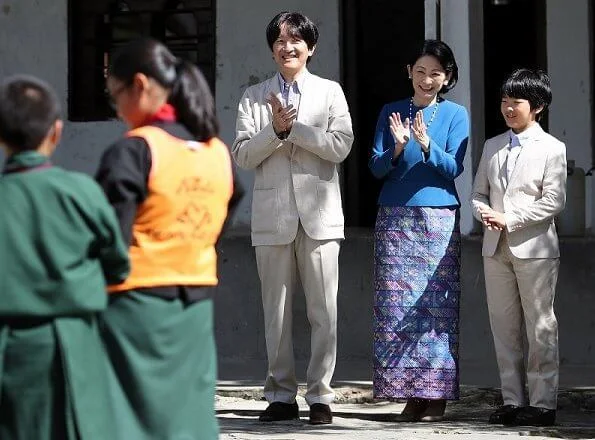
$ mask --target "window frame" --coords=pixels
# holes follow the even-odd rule
[[[164,43],[176,55],[193,61],[202,71],[214,94],[215,93],[216,71],[216,0],[205,0],[205,5],[198,5],[187,7],[166,7],[171,1],[163,1],[160,8],[141,7],[128,10],[115,10],[116,1],[106,2],[101,11],[97,11],[97,4],[91,6],[80,0],[68,0],[68,120],[80,122],[103,121],[112,119],[116,116],[105,94],[105,77],[110,53],[127,42],[141,36],[152,37]],[[194,14],[195,32],[191,35],[171,35],[166,24],[167,18],[178,14]],[[118,32],[115,23],[129,18],[132,32],[140,31],[131,38],[114,38],[114,33]],[[138,17],[136,25],[132,22]]]

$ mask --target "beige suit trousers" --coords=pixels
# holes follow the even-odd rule
[[[491,257],[484,257],[484,267],[489,314],[499,370],[504,404],[526,406],[525,390],[525,377],[529,393],[529,405],[551,409],[556,409],[559,372],[558,329],[553,307],[559,266],[559,258],[539,258],[519,259],[511,253],[508,244],[506,233],[502,233],[495,254]],[[525,368],[523,342],[523,320],[528,343],[526,369]]]
[[[266,343],[268,359],[268,371],[264,389],[265,398],[270,402],[294,403],[297,392],[292,336],[292,300],[299,275],[305,295],[307,315],[311,328],[311,353],[307,374],[307,387],[306,400],[310,406],[315,403],[330,404],[334,399],[334,393],[330,385],[336,362],[337,332],[337,304],[339,240],[313,240],[304,231],[300,224],[295,241],[285,245],[276,245],[256,246],[255,251],[259,276],[261,281]]]

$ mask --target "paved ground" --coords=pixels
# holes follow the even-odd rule
[[[508,428],[486,424],[487,417],[500,403],[498,390],[469,387],[462,387],[461,400],[448,406],[445,421],[438,423],[397,423],[391,421],[391,417],[402,410],[404,403],[375,402],[371,397],[371,387],[369,383],[354,382],[336,384],[337,400],[333,405],[334,424],[316,428],[307,423],[308,408],[303,398],[298,397],[301,420],[268,424],[257,422],[258,415],[266,406],[260,387],[234,383],[221,383],[218,389],[216,406],[221,428],[220,440],[312,440],[321,438],[348,440],[416,440],[420,439],[435,440],[488,440],[526,436],[536,439],[562,438],[567,439],[595,439],[595,388],[562,390],[559,397],[558,424],[550,428],[538,428],[524,427]]]

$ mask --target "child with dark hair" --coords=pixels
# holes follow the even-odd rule
[[[559,248],[554,218],[565,206],[566,150],[564,144],[542,130],[538,122],[552,100],[549,77],[543,72],[519,68],[504,81],[501,90],[501,112],[510,130],[486,141],[475,180],[471,202],[475,217],[484,224],[483,256],[488,308],[499,370],[504,404],[490,416],[489,422],[494,424],[548,426],[555,423],[559,365],[557,323],[553,307],[559,264]],[[526,329],[528,354],[525,371],[523,340],[523,322]],[[525,395],[525,381],[528,386],[528,401]]]
[[[49,159],[60,139],[62,128],[58,99],[47,84],[30,76],[14,76],[0,84],[0,143],[7,156],[0,182],[0,198],[3,206],[0,216],[0,439],[79,440],[113,438],[104,354],[96,322],[96,313],[105,309],[107,303],[106,282],[117,283],[125,279],[129,271],[129,262],[115,215],[99,186],[89,177],[52,166]]]
[[[108,308],[102,318],[104,340],[113,365],[112,393],[117,414],[115,424],[122,439],[217,439],[218,430],[214,409],[214,397],[216,378],[216,354],[213,330],[213,287],[217,285],[217,257],[215,247],[227,216],[229,203],[236,204],[241,189],[233,184],[234,174],[228,149],[218,137],[218,127],[214,101],[206,81],[197,67],[176,57],[161,42],[144,38],[125,45],[112,57],[108,72],[107,87],[118,113],[131,130],[104,153],[96,176],[115,209],[129,248],[132,269],[130,277],[124,282],[110,287],[111,296]]]

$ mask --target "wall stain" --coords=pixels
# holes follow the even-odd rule
[[[2,12],[6,15],[9,15],[11,11],[11,6],[8,4],[4,4],[2,8]]]
[[[257,84],[261,81],[259,77],[255,75],[250,75],[247,83],[241,85],[240,88],[242,89],[248,86],[251,86]]]

